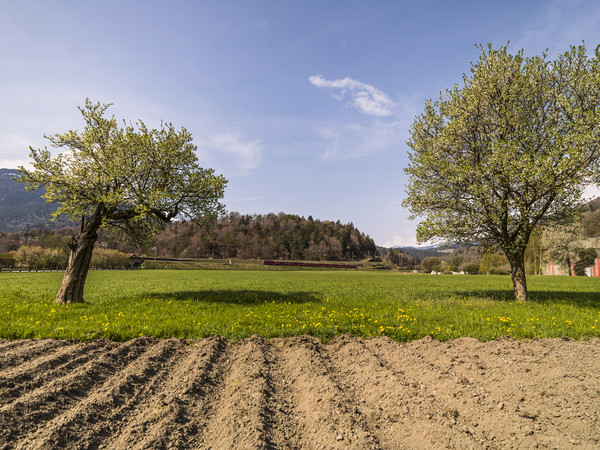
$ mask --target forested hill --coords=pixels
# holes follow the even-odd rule
[[[355,260],[374,256],[377,252],[376,245],[372,239],[355,228],[353,224],[342,224],[338,221],[321,221],[289,214],[245,215],[233,212],[218,219],[212,228],[207,231],[188,222],[171,224],[155,238],[154,251],[145,250],[146,254],[167,257],[182,257],[195,258],[206,257],[280,259],[315,260]],[[107,242],[108,247],[117,247],[117,243]],[[110,236],[100,236],[105,239],[110,240]]]
[[[40,197],[41,191],[30,192],[26,191],[23,185],[16,182],[13,178],[17,177],[18,173],[13,169],[0,169],[0,231],[6,232],[13,231],[24,230],[28,227],[33,228],[55,228],[67,225],[69,222],[64,219],[54,222],[50,222],[50,215],[56,209],[56,205],[47,204],[45,200]]]
[[[349,260],[360,259],[377,254],[376,246],[371,238],[358,230],[351,224],[342,224],[338,221],[320,221],[289,214],[243,215],[233,212],[219,218],[211,229],[207,231],[190,223],[173,223],[156,237],[155,242],[138,251],[165,257],[209,257],[326,260]],[[0,232],[13,232],[40,229],[47,230],[72,225],[67,219],[61,218],[55,222],[50,221],[50,216],[57,206],[46,203],[40,196],[41,192],[27,192],[22,185],[13,180],[19,174],[13,169],[0,169]],[[115,236],[102,232],[101,236],[106,246],[130,252],[130,248],[118,242]]]

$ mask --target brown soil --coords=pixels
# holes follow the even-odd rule
[[[257,335],[234,344],[218,337],[187,343],[177,339],[161,340],[145,337],[122,343],[100,340],[82,343],[50,340],[0,341],[0,449],[123,448],[285,448],[389,448],[600,448],[600,341],[538,340],[519,342],[506,338],[486,343],[467,338],[442,343],[428,338],[403,345],[385,338],[365,340],[344,335],[325,345],[311,337],[265,340]]]

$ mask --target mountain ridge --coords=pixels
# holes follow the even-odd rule
[[[51,214],[56,210],[57,206],[46,202],[41,196],[44,190],[26,191],[24,186],[13,179],[19,176],[19,172],[14,169],[6,169],[4,168],[0,170],[0,232],[12,232],[26,229],[28,227],[46,229],[53,229],[63,227],[72,223],[65,218],[60,218],[55,221],[51,221]]]

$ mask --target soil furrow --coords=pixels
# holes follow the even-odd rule
[[[268,418],[270,414],[267,407],[267,398],[270,389],[267,378],[268,364],[265,354],[265,340],[257,335],[236,344],[233,349],[229,367],[223,383],[223,390],[221,400],[202,437],[204,443],[207,447],[218,448],[268,448],[273,446],[269,441]]]
[[[372,429],[377,429],[379,438],[384,448],[411,448],[421,445],[433,448],[442,448],[448,445],[447,435],[454,435],[453,442],[458,443],[460,447],[472,447],[477,443],[468,435],[462,435],[458,429],[451,428],[456,424],[456,411],[438,398],[438,392],[426,390],[424,385],[406,374],[411,372],[412,365],[402,365],[406,369],[402,371],[393,369],[381,358],[368,348],[364,340],[348,336],[342,336],[331,343],[331,358],[337,369],[343,374],[343,378],[348,384],[348,390],[360,399],[360,409]]]
[[[31,340],[0,340],[0,354],[1,354],[11,349],[16,348],[22,346],[27,346],[31,345],[33,341]]]
[[[96,356],[101,352],[107,352],[107,347],[114,348],[117,344],[105,340],[98,340],[89,342],[61,347],[47,355],[42,355],[26,363],[0,372],[0,405],[6,404],[18,397],[55,379],[63,376]]]
[[[21,345],[13,345],[6,349],[0,352],[0,370],[5,370],[8,368],[18,366],[41,355],[43,355],[55,348],[71,345],[73,341],[63,341],[57,340],[45,339],[43,340],[33,340],[15,341],[23,344]]]
[[[589,376],[582,375],[581,365],[575,359],[582,358],[589,363],[588,375],[600,369],[598,361],[598,348],[584,343],[581,354],[577,354],[574,349],[583,343],[569,343],[574,352],[563,353],[559,359],[543,357],[549,354],[544,345],[556,346],[556,341],[526,342],[527,354],[524,354],[521,342],[505,339],[484,343],[468,338],[442,343],[426,338],[401,347],[392,341],[376,340],[364,342],[385,364],[394,367],[412,367],[406,372],[411,385],[419,386],[419,401],[413,401],[412,415],[422,420],[428,418],[432,411],[439,410],[431,416],[447,425],[443,434],[454,443],[464,442],[466,438],[476,446],[487,446],[493,448],[513,447],[516,439],[524,447],[544,446],[562,448],[582,439],[588,441],[591,435],[600,438],[600,427],[596,427],[600,405],[596,397],[591,401],[586,394],[594,384]],[[552,422],[565,416],[554,412],[558,405],[574,403],[581,409],[595,412],[579,416],[580,426],[574,427],[571,437]],[[565,373],[573,373],[573,379],[565,380]]]
[[[173,339],[162,340],[146,337],[122,343],[101,340],[83,343],[43,340],[8,342],[0,359],[11,363],[0,371],[0,399],[0,450],[19,448],[129,448],[133,449],[242,448],[359,448],[600,448],[600,340],[576,341],[553,339],[518,342],[507,338],[485,343],[466,338],[440,343],[428,337],[405,345],[386,338],[366,340],[343,335],[324,346],[318,339],[305,336],[268,340],[255,336],[232,344],[219,336],[189,343]]]
[[[108,448],[197,448],[199,444],[199,435],[204,429],[207,414],[206,402],[215,397],[215,384],[214,379],[219,377],[215,373],[217,367],[226,354],[227,341],[219,336],[208,339],[201,340],[185,347],[185,353],[181,354],[165,382],[154,394],[144,399],[126,419],[124,427],[115,438],[104,442]]]
[[[16,399],[10,403],[0,407],[0,443],[14,442],[17,437],[29,433],[41,424],[45,423],[71,407],[100,386],[116,372],[129,364],[149,349],[151,338],[139,338],[120,345],[113,350],[107,352],[75,369],[63,377],[52,381]]]
[[[294,449],[304,448],[301,438],[298,418],[293,413],[294,405],[291,399],[291,388],[288,374],[282,364],[281,346],[276,341],[274,342],[265,341],[264,349],[265,357],[268,363],[264,371],[269,389],[266,398],[269,417],[267,423],[267,442],[269,448]]]
[[[127,419],[128,412],[147,396],[152,396],[156,387],[161,381],[161,377],[167,376],[170,368],[168,362],[184,347],[178,339],[154,341],[152,346],[134,361],[113,374],[87,396],[67,410],[54,418],[25,439],[19,442],[16,448],[28,449],[33,447],[42,448],[58,448],[95,447],[108,437],[117,434]],[[90,433],[90,438],[76,445],[72,445],[84,429]]]
[[[448,350],[448,344],[436,341],[428,337],[421,340],[400,346],[392,340],[383,338],[371,341],[362,341],[364,345],[385,369],[395,371],[404,369],[405,391],[410,395],[402,397],[405,406],[402,410],[405,416],[404,424],[409,431],[405,441],[411,447],[416,442],[428,442],[432,447],[447,446],[451,443],[463,447],[477,447],[485,443],[490,444],[493,440],[492,436],[486,434],[479,425],[477,416],[473,411],[482,409],[482,403],[487,395],[485,382],[476,385],[462,375],[453,362],[454,358]],[[468,371],[471,377],[475,375],[478,365],[469,363]],[[422,350],[425,346],[430,349],[433,357],[427,357]]]
[[[288,378],[293,413],[299,425],[298,435],[303,447],[310,448],[381,448],[379,441],[362,416],[356,398],[352,397],[338,378],[337,370],[330,361],[327,348],[314,338],[306,336],[302,336],[281,341],[281,363]]]

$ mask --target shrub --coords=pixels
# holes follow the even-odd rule
[[[129,256],[123,253],[116,250],[97,248],[93,250],[91,263],[91,267],[108,269],[109,268],[123,268],[129,266]]]
[[[471,275],[475,275],[479,273],[479,264],[473,263],[474,264],[470,264],[463,267],[463,271],[467,274]]]
[[[51,266],[66,266],[68,259],[68,255],[66,249],[50,248],[52,249],[44,249],[38,246],[21,246],[14,254],[13,260],[15,264],[19,265],[30,266],[50,267]]]
[[[21,246],[14,254],[14,260],[17,265],[32,266],[37,266],[42,265],[41,263],[44,253],[44,249],[39,246]]]
[[[37,264],[45,267],[66,266],[68,262],[68,253],[66,249],[56,248],[52,248],[48,249],[45,249],[43,254]]]
[[[0,253],[0,266],[4,266],[5,267],[10,266],[14,266],[15,262],[14,255],[13,253]]]

